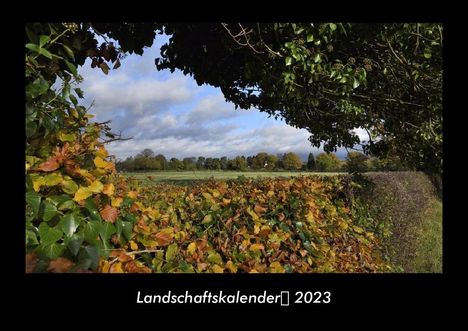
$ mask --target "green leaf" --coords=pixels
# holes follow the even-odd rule
[[[26,193],[26,199],[27,205],[31,206],[32,211],[33,209],[34,217],[36,217],[37,216],[40,208],[41,199],[40,195],[33,191],[30,191]]]
[[[62,203],[58,206],[58,210],[62,211],[65,210],[70,210],[75,208],[76,206],[75,202],[74,201],[70,199],[71,200],[66,201]]]
[[[354,77],[353,83],[353,87],[354,89],[358,87],[360,85],[359,81],[355,78]]]
[[[87,198],[85,203],[85,207],[88,211],[90,213],[90,217],[92,220],[101,221],[101,218],[98,211],[94,201],[92,197],[88,197],[90,198]]]
[[[308,42],[312,42],[314,39],[314,38],[313,34],[308,34],[307,37],[306,41]]]
[[[75,96],[74,95],[70,95],[70,97],[69,97],[71,102],[72,102],[74,106],[77,106],[78,102]]]
[[[40,47],[38,45],[30,43],[29,43],[25,45],[25,47],[35,52],[39,53]]]
[[[103,222],[100,226],[99,233],[103,241],[107,241],[111,236],[112,234],[116,233],[116,229],[114,225],[111,223],[107,222]]]
[[[35,98],[45,93],[49,89],[49,85],[47,81],[41,77],[39,78],[38,78],[32,83],[26,86],[26,95],[30,96],[31,98]]]
[[[166,252],[165,257],[165,258],[167,262],[170,262],[174,260],[177,254],[178,249],[178,245],[176,243],[172,243],[174,244],[169,245]]]
[[[84,234],[82,233],[74,233],[67,241],[67,246],[72,254],[76,256],[77,255],[84,240]]]
[[[330,23],[329,26],[332,31],[335,31],[337,27],[335,23]]]
[[[41,48],[50,41],[50,37],[45,35],[41,35],[40,38],[39,43],[39,47],[41,47]]]
[[[57,241],[62,238],[62,232],[60,229],[56,228],[52,228],[46,223],[44,222],[39,225],[38,229],[39,233],[40,241],[42,245],[49,245],[56,242]]]
[[[84,98],[84,96],[83,91],[79,88],[74,88],[74,90],[77,95],[80,99]]]
[[[62,188],[64,192],[69,194],[73,194],[77,191],[79,187],[78,186],[73,180],[69,179],[70,180],[64,180],[62,183]]]
[[[91,268],[92,270],[97,269],[99,258],[99,251],[98,247],[94,246],[85,246],[80,249],[79,256],[78,255],[79,266],[85,269]]]
[[[97,238],[99,234],[100,226],[100,222],[95,221],[91,221],[84,225],[84,240],[89,243],[93,245],[97,243]]]
[[[317,53],[314,57],[313,59],[315,63],[317,63],[321,60],[320,53]]]
[[[62,230],[65,234],[67,237],[71,237],[75,232],[76,231],[80,224],[80,219],[78,218],[73,214],[67,214],[62,220],[61,222],[61,226]]]
[[[70,63],[69,61],[65,60],[65,62],[70,72],[75,76],[77,76],[78,75],[77,70],[77,69],[74,64]]]
[[[39,48],[38,53],[50,59],[52,59],[52,55],[48,50],[41,48]]]
[[[62,44],[62,46],[66,52],[69,58],[70,58],[74,61],[75,60],[73,51],[66,45],[64,44]]]
[[[208,255],[207,260],[211,263],[216,264],[223,265],[223,261],[219,253],[213,252],[212,253]]]
[[[130,222],[123,221],[120,219],[118,219],[116,223],[117,227],[120,227],[120,232],[124,235],[127,240],[130,240],[132,235],[132,223]]]
[[[285,62],[286,66],[288,66],[292,64],[292,58],[290,57],[286,57]]]
[[[430,53],[424,53],[424,57],[427,59],[430,59],[432,56],[432,54]]]
[[[37,124],[33,121],[27,121],[26,124],[26,135],[28,138],[34,135],[37,131]]]
[[[48,201],[43,201],[40,208],[41,212],[42,219],[47,222],[49,221],[58,214],[58,211],[55,205]]]
[[[51,259],[52,260],[56,259],[62,255],[65,249],[66,248],[64,244],[62,244],[52,243],[52,244],[41,247],[41,253],[47,256],[47,258]]]
[[[29,246],[37,245],[39,244],[36,233],[34,231],[30,230],[26,230],[26,245]]]

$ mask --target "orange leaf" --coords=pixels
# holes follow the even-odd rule
[[[267,211],[267,208],[263,207],[259,205],[255,205],[254,209],[255,213],[260,214],[261,214]]]
[[[112,196],[114,193],[115,188],[113,184],[111,183],[104,185],[104,187],[102,193],[103,193],[109,196]]]
[[[38,259],[36,255],[34,254],[27,254],[26,257],[26,273],[32,273],[34,270],[38,261]]]
[[[38,170],[46,172],[50,172],[55,170],[59,168],[60,166],[59,162],[58,161],[56,156],[49,158],[48,160],[38,166],[37,170]]]
[[[48,272],[59,273],[64,273],[68,271],[68,270],[76,264],[66,258],[60,257],[56,259],[51,261],[50,262],[47,270]]]
[[[100,212],[101,217],[107,222],[114,223],[118,215],[118,209],[109,205],[106,205]]]
[[[161,231],[154,235],[154,237],[160,246],[165,246],[171,243],[173,238],[174,237],[170,234],[164,231]]]

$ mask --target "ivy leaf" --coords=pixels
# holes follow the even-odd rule
[[[60,229],[56,228],[52,228],[46,223],[44,222],[39,225],[38,229],[39,233],[40,241],[42,245],[49,245],[56,242],[60,239],[62,238],[62,232]]]
[[[58,214],[58,211],[55,205],[50,202],[46,200],[42,202],[40,209],[40,215],[45,222],[47,222],[49,221]]]
[[[38,214],[40,206],[41,200],[41,196],[35,192],[31,191],[28,191],[26,194],[26,201],[33,211],[33,215],[35,218]]]
[[[116,233],[116,229],[114,225],[111,223],[105,222],[100,224],[99,235],[100,233],[101,238],[103,241],[107,241],[111,236],[112,234]]]
[[[89,243],[94,245],[97,241],[97,238],[99,234],[100,227],[100,223],[96,221],[91,221],[84,225],[84,240]]]
[[[91,269],[97,269],[99,258],[99,251],[98,247],[94,246],[86,246],[81,248],[78,257],[79,264],[82,268],[86,269],[90,268]]]
[[[68,214],[62,219],[61,224],[61,226],[62,230],[65,234],[67,237],[71,237],[75,232],[79,226],[80,225],[80,221],[76,218],[74,214]]]
[[[52,259],[56,259],[62,255],[65,250],[66,246],[62,244],[52,243],[52,244],[41,247],[41,251],[47,258]]]
[[[71,253],[75,256],[77,255],[84,240],[84,234],[82,233],[74,233],[67,241],[67,246]]]

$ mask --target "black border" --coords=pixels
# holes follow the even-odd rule
[[[22,101],[24,97],[22,83],[24,63],[23,58],[24,23],[28,21],[84,20],[63,15],[51,17],[50,11],[39,17],[29,17],[20,22],[12,23],[10,30],[14,37],[11,42],[18,50],[14,61],[8,60],[4,65],[14,62],[18,70],[9,75],[18,86],[8,86],[10,106],[3,109],[9,119],[4,129],[11,129],[4,144],[7,148],[4,171],[16,174],[3,197],[3,208],[8,210],[9,217],[2,217],[4,232],[8,231],[7,239],[12,239],[12,244],[5,244],[4,253],[14,257],[5,272],[12,277],[13,284],[20,281],[21,295],[17,287],[11,286],[14,295],[12,301],[23,309],[31,319],[55,315],[61,312],[73,312],[75,321],[80,314],[83,320],[92,315],[119,314],[123,309],[127,315],[137,312],[143,316],[148,312],[157,317],[167,311],[211,312],[241,310],[245,312],[255,310],[265,311],[270,310],[278,314],[295,310],[312,313],[306,317],[321,316],[325,313],[338,317],[332,323],[340,321],[338,312],[351,312],[352,317],[359,319],[374,313],[383,318],[395,318],[395,315],[385,317],[389,310],[399,312],[398,317],[413,314],[415,310],[423,310],[433,318],[439,315],[441,307],[453,305],[452,296],[456,295],[456,271],[455,256],[456,252],[454,234],[457,230],[457,223],[463,219],[449,215],[458,204],[451,201],[455,196],[451,182],[455,177],[450,169],[454,164],[451,148],[463,148],[455,136],[458,130],[453,128],[454,117],[447,110],[454,110],[452,98],[455,92],[449,90],[456,85],[451,79],[458,67],[456,60],[449,53],[458,48],[457,37],[450,35],[460,28],[445,19],[446,8],[441,9],[436,17],[420,19],[419,10],[398,10],[393,16],[380,19],[360,13],[349,20],[349,13],[338,10],[338,14],[327,8],[318,20],[377,21],[444,21],[444,176],[443,183],[444,193],[443,200],[444,236],[443,251],[444,257],[442,274],[286,274],[282,275],[264,274],[249,275],[209,274],[162,274],[142,275],[138,274],[116,275],[90,274],[24,274],[24,241],[24,225],[21,221],[24,216],[24,142],[23,107]],[[287,307],[265,305],[136,305],[136,294],[138,290],[149,294],[164,293],[168,290],[183,293],[186,289],[197,293],[206,290],[216,291],[220,289],[227,291],[242,290],[252,294],[268,290],[278,292],[282,290],[332,291],[332,303],[327,305],[292,305]],[[213,21],[213,17],[208,13],[197,15],[170,11],[163,20],[190,21],[202,20]],[[253,17],[247,14],[245,20],[271,21],[276,20],[310,20],[311,16],[289,18],[286,9],[282,16],[268,18],[254,13]],[[236,4],[236,10],[222,13],[216,20],[239,20],[228,16],[240,11],[245,14]],[[140,18],[142,8],[138,8],[139,15],[125,14],[126,19],[137,21],[159,19],[155,17]],[[85,18],[100,21],[119,21],[123,16],[108,17],[108,13],[101,17]],[[383,10],[378,3],[364,5]],[[87,14],[93,10],[89,5]],[[300,15],[307,15],[299,9]],[[14,234],[9,234],[14,227]],[[158,7],[157,12],[164,10]]]

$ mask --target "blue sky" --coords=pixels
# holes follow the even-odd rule
[[[225,101],[220,89],[205,85],[199,87],[190,76],[184,76],[179,70],[172,73],[168,70],[158,71],[154,64],[154,59],[159,56],[160,46],[167,41],[167,36],[157,35],[156,42],[151,48],[146,48],[143,55],[128,55],[122,61],[121,67],[116,70],[110,70],[107,76],[100,70],[91,68],[89,58],[79,70],[85,81],[80,85],[85,94],[84,104],[88,106],[94,101],[94,105],[89,112],[97,116],[93,119],[98,122],[111,120],[111,126],[114,132],[121,132],[126,137],[133,137],[133,140],[110,143],[107,147],[119,160],[134,155],[146,148],[150,148],[157,154],[179,158],[197,156],[215,157],[243,155],[254,155],[260,152],[266,152],[274,154],[290,152],[298,153],[302,158],[306,158],[309,152],[317,154],[323,151],[311,146],[308,140],[309,134],[306,130],[296,129],[255,109],[245,110],[235,109],[234,105]],[[344,151],[340,150],[337,155],[344,156]]]

